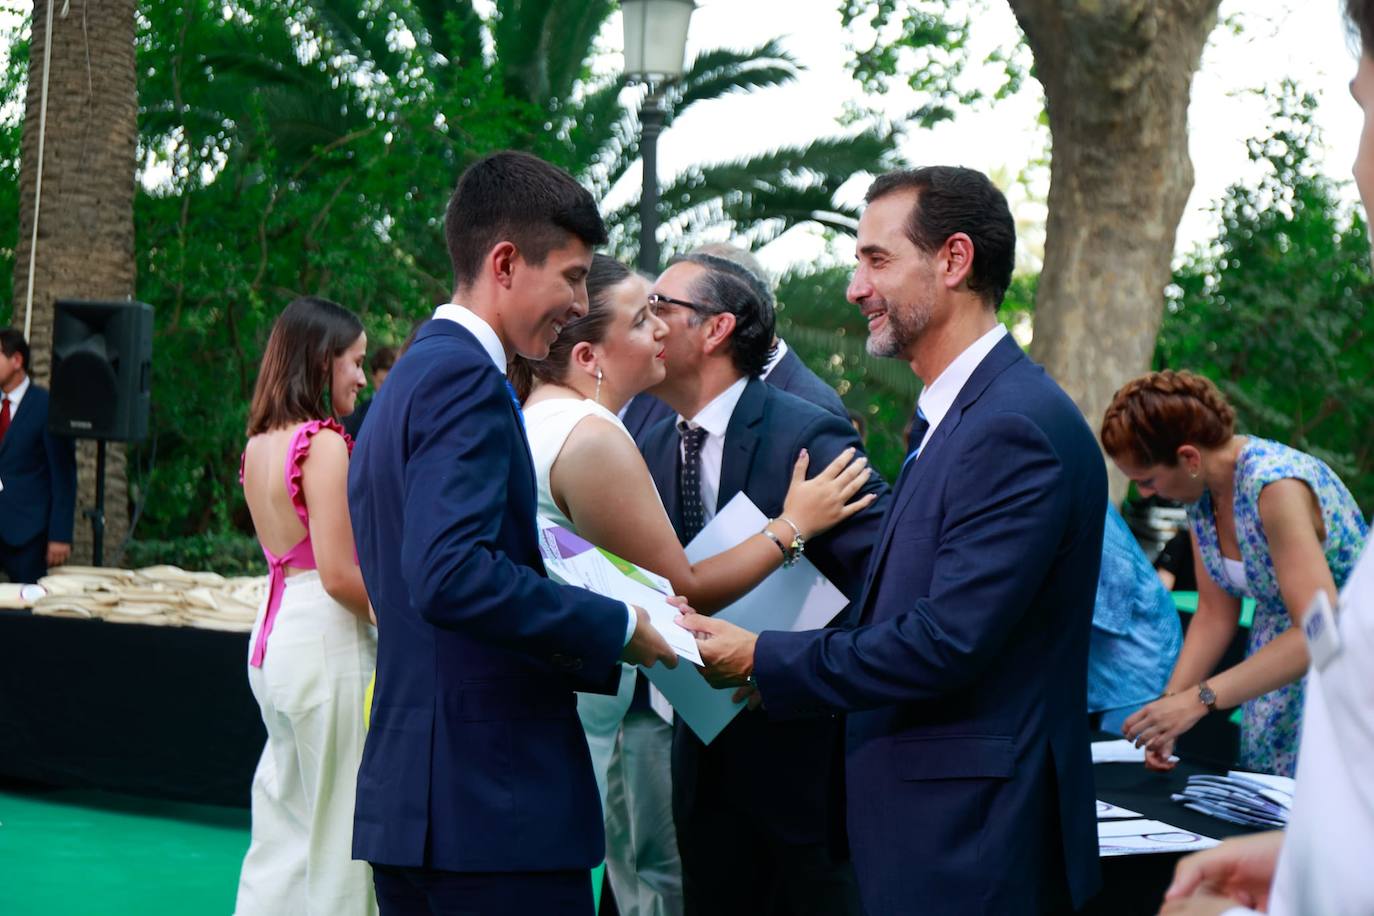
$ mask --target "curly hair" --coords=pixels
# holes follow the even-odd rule
[[[1126,458],[1143,466],[1176,465],[1178,448],[1186,443],[1210,449],[1228,442],[1235,432],[1235,412],[1215,384],[1204,377],[1188,371],[1165,370],[1144,375],[1129,382],[1116,392],[1104,415],[1100,432],[1103,449],[1114,459]]]

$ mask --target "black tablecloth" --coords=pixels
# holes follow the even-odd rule
[[[1171,800],[1171,795],[1182,791],[1190,775],[1225,772],[1225,768],[1190,761],[1185,758],[1169,773],[1148,771],[1142,764],[1100,763],[1093,767],[1097,798],[1140,813],[1143,818],[1161,821],[1188,831],[1219,839],[1256,831],[1189,810]],[[1154,853],[1102,858],[1103,888],[1084,913],[1105,916],[1131,916],[1157,913],[1177,862],[1183,854]]]
[[[260,712],[246,682],[247,634],[36,616],[23,612],[0,612],[0,777],[217,804],[247,805],[253,771],[266,740]]]

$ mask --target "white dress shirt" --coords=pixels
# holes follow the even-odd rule
[[[917,451],[923,448],[953,405],[959,394],[973,373],[998,342],[1008,333],[1000,322],[971,344],[952,361],[930,385],[924,387],[918,399],[918,407],[930,425]]]
[[[690,419],[679,416],[679,423],[684,421],[692,428],[703,428],[708,433],[702,444],[700,457],[701,461],[700,487],[704,522],[709,522],[716,513],[726,432],[735,409],[748,381],[747,377],[739,379],[710,402],[694,417]],[[685,445],[680,442],[680,454],[685,461]]]
[[[505,348],[499,337],[487,322],[469,309],[455,303],[445,303],[436,308],[432,318],[453,321],[473,334],[501,373],[505,375],[507,371],[507,361]],[[633,637],[638,621],[637,614],[633,606],[626,603],[628,615],[626,634],[622,645],[627,645]]]
[[[13,421],[22,400],[31,385],[31,380],[26,372],[24,378],[14,390],[4,397],[8,398],[9,402],[11,423]]]
[[[772,355],[767,362],[760,377],[765,380],[774,370],[788,352],[788,348],[785,342],[781,338],[777,338],[777,345]]]

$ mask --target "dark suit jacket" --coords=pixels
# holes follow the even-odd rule
[[[48,541],[72,543],[73,535],[76,477],[74,440],[53,436],[48,432],[49,392],[32,381],[0,445],[0,540],[13,547],[26,544],[45,534]]]
[[[684,820],[701,792],[727,792],[743,806],[751,819],[783,841],[796,844],[835,840],[829,835],[831,795],[838,790],[835,749],[842,725],[838,718],[773,723],[764,712],[742,713],[707,748],[680,722],[675,731],[673,764],[675,811]],[[717,507],[722,508],[741,490],[770,518],[780,514],[797,455],[804,446],[810,453],[810,474],[816,473],[847,447],[862,448],[851,426],[822,409],[753,378],[748,382],[727,426]],[[870,553],[875,544],[888,498],[887,485],[875,474],[863,490],[880,495],[876,502],[841,525],[807,543],[805,554],[849,598],[857,597]],[[671,416],[647,432],[641,449],[678,534],[682,533],[678,479],[680,439]],[[708,768],[724,785],[702,778]]]
[[[836,390],[821,379],[789,348],[772,372],[764,379],[766,383],[823,408],[846,422],[850,422],[848,413]],[[670,407],[652,394],[642,393],[632,399],[622,419],[633,438],[639,443],[646,431],[666,417],[675,415]]]
[[[370,727],[358,776],[353,854],[357,858],[388,865],[489,872],[591,869],[604,858],[602,815],[585,739],[576,711],[575,689],[614,692],[627,621],[625,605],[546,579],[537,545],[535,476],[521,422],[503,377],[474,337],[454,322],[436,319],[425,326],[377,395],[350,461],[349,500],[360,566],[379,624],[377,680]]]
[[[826,383],[803,362],[790,346],[777,365],[764,379],[767,383],[825,409],[846,422],[850,422],[848,412],[835,389]]]
[[[857,628],[760,635],[754,668],[765,707],[774,715],[848,711],[846,770],[849,837],[866,909],[871,913],[1019,914],[1082,905],[1098,885],[1098,863],[1092,777],[1084,705],[1088,644],[1103,538],[1104,464],[1092,434],[1073,402],[1007,336],[981,362],[922,451],[902,473],[868,575]]]

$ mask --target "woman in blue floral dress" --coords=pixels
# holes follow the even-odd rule
[[[1293,620],[1300,620],[1318,590],[1326,591],[1333,605],[1363,546],[1369,530],[1351,494],[1330,468],[1318,458],[1273,441],[1234,434],[1234,411],[1213,383],[1192,373],[1164,371],[1137,378],[1118,391],[1104,417],[1101,436],[1105,451],[1145,496],[1153,493],[1188,504],[1200,600],[1164,695],[1126,720],[1124,734],[1147,748],[1146,766],[1166,770],[1177,737],[1210,712],[1242,705],[1240,767],[1259,772],[1293,776],[1297,757],[1303,681],[1308,662],[1305,643]],[[1214,672],[1237,629],[1242,597],[1254,598],[1256,606],[1244,662],[1222,672]]]

